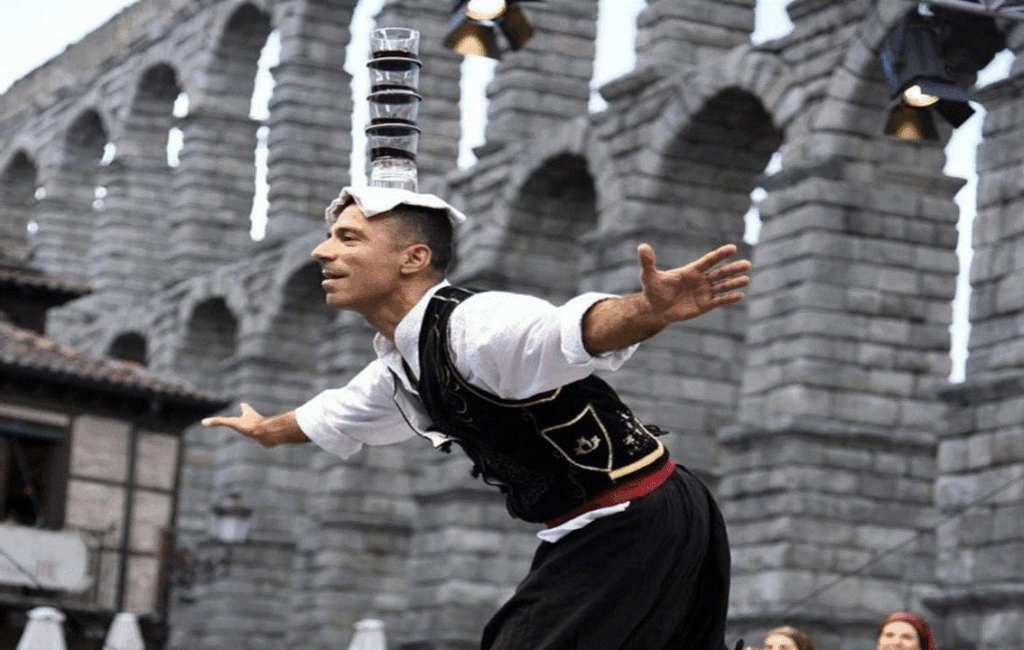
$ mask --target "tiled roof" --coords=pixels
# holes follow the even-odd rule
[[[90,292],[90,286],[70,278],[46,274],[24,265],[8,264],[6,259],[0,258],[0,284],[7,284],[19,286],[44,289],[49,291],[76,295],[84,295]]]
[[[0,368],[45,376],[50,379],[80,384],[84,383],[97,388],[150,397],[159,397],[200,406],[205,405],[212,407],[222,406],[222,402],[207,394],[192,388],[183,383],[163,378],[135,363],[113,359],[95,357],[30,331],[4,322],[0,322]]]

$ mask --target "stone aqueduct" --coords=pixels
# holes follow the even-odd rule
[[[597,11],[596,0],[548,0],[531,8],[539,35],[500,63],[490,87],[486,141],[473,168],[457,171],[459,59],[441,47],[449,2],[388,0],[377,23],[414,26],[423,32],[421,188],[444,195],[472,216],[461,232],[456,281],[564,298],[583,288],[627,292],[636,286],[635,244],[651,240],[666,263],[682,262],[720,241],[740,241],[752,189],[767,189],[747,302],[663,334],[611,379],[645,418],[673,430],[666,440],[677,459],[698,469],[715,487],[729,521],[734,557],[731,634],[754,639],[775,623],[790,622],[811,630],[822,648],[867,648],[879,614],[904,607],[927,612],[938,625],[943,649],[1024,648],[1024,255],[1024,115],[1022,67],[984,91],[985,139],[978,152],[979,186],[972,271],[971,338],[966,383],[949,385],[949,329],[955,284],[959,179],[944,176],[941,144],[894,141],[879,134],[886,94],[876,57],[895,20],[917,3],[899,0],[795,0],[787,7],[796,29],[777,41],[751,46],[755,0],[650,0],[638,20],[636,70],[602,88],[608,110],[587,114]],[[49,335],[93,352],[133,359],[267,411],[283,409],[352,375],[369,357],[369,330],[357,319],[325,309],[309,251],[322,235],[322,208],[348,180],[352,105],[344,57],[356,0],[141,0],[0,95],[0,204],[5,242],[32,250],[35,263],[51,273],[88,278],[94,293],[51,314]],[[345,461],[308,448],[267,451],[225,432],[189,431],[177,522],[182,556],[202,552],[210,503],[236,489],[256,508],[251,540],[235,551],[230,571],[175,587],[170,648],[344,648],[356,619],[382,617],[395,648],[472,648],[483,622],[524,572],[535,542],[530,529],[510,521],[491,493],[469,478],[465,462],[415,443],[369,449]],[[269,219],[264,240],[249,238],[257,122],[248,116],[257,58],[273,29],[282,43],[269,114]],[[167,165],[167,133],[175,125],[185,134],[178,166]],[[1024,31],[1007,23],[1004,45],[1019,52]],[[175,117],[172,105],[183,91],[189,98],[188,116]],[[773,153],[781,153],[782,172],[762,176]]]

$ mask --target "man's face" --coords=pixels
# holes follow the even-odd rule
[[[367,314],[388,301],[398,290],[400,275],[399,271],[405,246],[397,240],[386,218],[368,219],[355,203],[344,208],[328,232],[328,237],[312,251],[312,255],[322,266],[324,279],[322,283],[328,305]]]

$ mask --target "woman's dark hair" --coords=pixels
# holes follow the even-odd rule
[[[886,626],[891,623],[896,622],[903,622],[907,623],[913,627],[918,637],[918,643],[920,650],[937,650],[937,645],[929,625],[923,617],[909,612],[901,612],[892,612],[883,618],[876,631],[876,641],[880,638]]]

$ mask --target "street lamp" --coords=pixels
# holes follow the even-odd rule
[[[975,111],[969,104],[970,97],[967,91],[954,82],[949,74],[937,33],[928,17],[914,11],[905,16],[883,45],[880,58],[890,92],[890,98],[885,133],[907,140],[939,140],[932,114],[933,110],[954,127],[962,125]]]
[[[236,490],[227,494],[213,506],[213,538],[229,547],[243,543],[248,539],[249,531],[253,509],[242,502],[242,494]]]
[[[241,492],[234,491],[226,494],[211,508],[212,517],[211,536],[217,544],[217,550],[203,562],[204,573],[210,577],[221,577],[229,574],[232,558],[232,549],[248,540],[253,508],[243,503]]]

